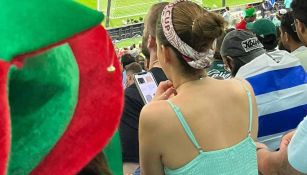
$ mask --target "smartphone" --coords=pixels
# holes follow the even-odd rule
[[[140,72],[142,73],[134,74],[134,80],[137,87],[145,104],[149,103],[153,98],[157,89],[157,85],[156,81],[151,72]]]

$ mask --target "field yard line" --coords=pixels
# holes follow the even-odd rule
[[[140,13],[129,15],[122,16],[116,17],[111,16],[110,19],[117,19],[126,18],[138,16],[145,15],[148,13],[146,12],[142,13]]]
[[[119,6],[116,7],[111,8],[113,9],[117,9],[115,10],[120,9],[127,8],[136,6],[145,5],[149,5],[147,4],[151,5],[157,3],[155,2],[150,2],[148,3],[142,3],[130,5],[118,7]]]

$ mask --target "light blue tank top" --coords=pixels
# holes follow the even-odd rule
[[[187,135],[193,144],[199,152],[198,156],[188,163],[180,168],[172,170],[173,169],[164,168],[165,175],[258,175],[257,163],[256,152],[256,146],[253,140],[250,135],[252,127],[252,114],[253,116],[252,100],[250,91],[244,86],[245,89],[248,96],[249,108],[249,124],[248,137],[239,143],[228,148],[223,149],[214,151],[206,152],[202,149],[196,140],[188,124],[185,120],[182,113],[179,108],[169,100],[168,101],[169,105],[171,106],[183,127]]]

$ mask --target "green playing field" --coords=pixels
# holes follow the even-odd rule
[[[111,6],[110,23],[110,27],[118,27],[123,25],[126,23],[127,19],[139,20],[139,18],[144,16],[151,5],[162,1],[171,1],[169,0],[111,0]],[[222,6],[222,0],[194,0],[194,2],[196,2],[200,4],[205,7],[216,8],[218,8]],[[225,0],[226,2],[226,6],[231,6],[244,4],[253,2],[258,1],[262,1],[260,0]],[[92,8],[96,9],[97,0],[76,0]],[[107,1],[108,0],[99,0],[101,1],[101,5],[104,12],[106,15]]]
[[[140,17],[144,17],[151,5],[158,2],[163,1],[171,1],[169,0],[112,0],[111,7],[110,24],[110,28],[118,27],[123,26],[127,19],[132,19],[139,20]],[[222,0],[193,0],[205,7],[218,8],[222,6]],[[127,47],[133,44],[141,42],[141,37],[133,38],[123,40],[115,44],[119,48]],[[262,1],[260,0],[226,0],[226,6],[233,6]],[[94,9],[97,9],[97,0],[75,0],[85,5]],[[100,0],[102,8],[106,15],[107,1],[109,0]]]

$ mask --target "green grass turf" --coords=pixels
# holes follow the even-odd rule
[[[117,43],[115,43],[115,45],[117,48],[121,48],[128,47],[134,44],[139,45],[137,44],[141,43],[142,39],[142,37],[134,37],[136,38],[131,38],[122,40]]]
[[[110,28],[118,27],[123,26],[123,21],[125,21],[132,18],[137,20],[145,15],[152,4],[159,2],[159,0],[110,0],[112,1],[111,6],[110,24]],[[115,44],[118,48],[128,47],[135,43],[137,44],[137,43],[141,42],[141,38],[140,37],[138,38],[125,39]],[[203,2],[203,6],[213,8],[217,8],[222,7],[222,0],[202,0]],[[226,6],[232,6],[245,4],[254,2],[258,2],[262,0],[226,0]],[[94,9],[97,9],[97,0],[75,0],[85,5]],[[109,0],[99,0],[101,1],[101,5],[104,13],[106,16],[107,2]],[[162,0],[165,1],[171,1],[169,0]]]
[[[159,2],[159,0],[111,0],[112,4],[111,2],[110,28],[119,27],[123,25],[123,21],[125,21],[128,19],[133,19],[137,20],[145,15],[152,4]],[[204,6],[212,8],[218,8],[222,6],[222,0],[202,0],[203,6]],[[253,2],[262,1],[260,0],[226,0],[226,6],[232,6],[250,3]],[[97,0],[75,0],[86,5],[94,9],[96,9],[96,4]],[[107,4],[107,0],[100,0],[101,2],[102,8],[105,14],[106,14]],[[200,0],[193,0],[196,2],[200,2]],[[162,0],[165,1],[171,1],[169,0]]]

